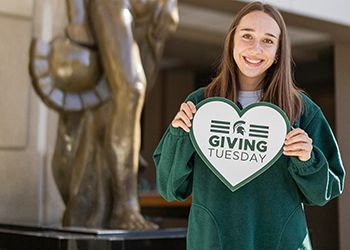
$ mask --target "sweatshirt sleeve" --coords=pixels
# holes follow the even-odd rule
[[[291,157],[290,164],[288,170],[302,193],[302,199],[304,203],[311,205],[323,205],[333,198],[337,197],[343,192],[345,172],[342,162],[337,143],[330,127],[326,119],[320,109],[318,108],[314,113],[313,117],[304,128],[305,131],[313,141],[313,148],[310,159],[304,162],[299,160],[297,157]]]
[[[170,124],[158,145],[153,155],[153,159],[156,167],[156,182],[158,190],[165,200],[169,201],[178,200],[178,201],[185,200],[192,192],[193,169],[194,163],[195,150],[190,139],[189,133],[186,132],[180,128],[175,128]],[[204,99],[204,89],[201,88],[193,92],[186,98],[185,102],[192,101],[195,105]]]
[[[192,192],[192,178],[194,149],[190,140],[189,134],[179,128],[174,128],[170,124],[154,153],[153,157],[156,167],[156,181],[158,190],[166,201],[180,200],[179,201],[186,199]]]

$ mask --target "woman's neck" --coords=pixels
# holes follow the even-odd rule
[[[239,78],[240,90],[243,91],[255,91],[260,89],[261,88],[260,84],[264,78],[265,76],[266,75],[262,75],[257,77],[249,77],[242,75],[244,74],[239,74]]]

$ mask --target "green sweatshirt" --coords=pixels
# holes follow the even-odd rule
[[[329,125],[319,107],[303,94],[304,111],[293,126],[303,128],[313,141],[313,148],[311,158],[304,163],[295,157],[288,157],[283,155],[265,172],[233,193],[225,186],[205,164],[196,152],[190,140],[189,134],[179,128],[173,128],[170,124],[153,155],[156,166],[157,180],[157,186],[161,195],[168,201],[183,200],[192,194],[192,200],[187,237],[187,249],[210,250],[264,250],[283,249],[288,250],[311,249],[306,221],[302,204],[315,205],[323,205],[333,198],[341,194],[343,190],[345,173],[341,160],[337,144]],[[192,101],[195,105],[204,99],[204,89],[202,88],[189,95],[186,101]]]

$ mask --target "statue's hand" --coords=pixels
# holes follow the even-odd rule
[[[154,12],[153,19],[154,27],[152,33],[152,34],[156,40],[162,40],[167,36],[169,32],[174,32],[176,29],[179,22],[179,16],[178,11],[177,0],[162,0],[164,1],[159,1]]]

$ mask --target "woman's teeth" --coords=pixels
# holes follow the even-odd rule
[[[246,57],[245,56],[245,60],[250,63],[253,64],[258,64],[262,62],[264,60],[257,59],[253,59]]]

